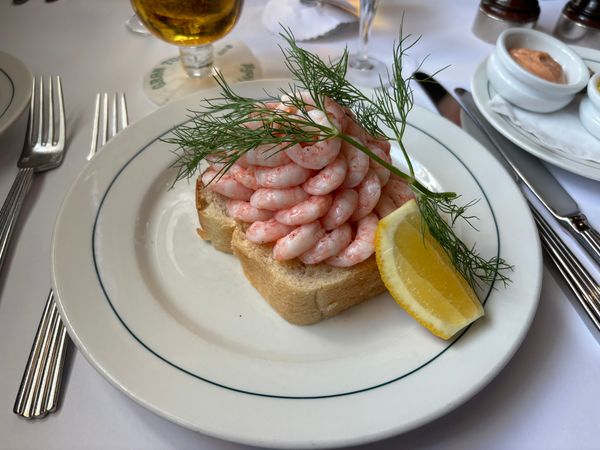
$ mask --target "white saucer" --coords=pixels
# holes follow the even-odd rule
[[[546,146],[532,135],[528,134],[514,126],[507,118],[493,111],[489,106],[489,102],[496,92],[488,80],[484,60],[476,69],[471,82],[471,88],[474,100],[478,108],[493,127],[507,138],[526,151],[543,160],[568,171],[587,178],[600,180],[600,162],[591,161],[569,156]],[[572,46],[573,50],[577,52],[592,71],[596,72],[600,71],[600,51],[592,49]]]

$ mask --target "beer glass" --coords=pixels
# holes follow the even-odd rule
[[[164,41],[179,46],[181,64],[189,77],[200,78],[209,76],[212,72],[214,55],[212,43],[228,34],[237,22],[244,0],[131,0],[132,6],[139,17],[149,31]]]
[[[127,29],[133,33],[146,36],[151,34],[146,28],[137,15],[137,14],[133,13],[125,23]]]

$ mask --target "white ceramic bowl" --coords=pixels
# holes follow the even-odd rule
[[[487,76],[496,91],[508,101],[524,109],[536,112],[550,112],[558,110],[570,103],[576,93],[584,88],[589,78],[589,71],[581,58],[565,44],[549,35],[535,30],[519,28],[514,28],[503,31],[498,38],[495,49],[488,59],[486,67]],[[566,84],[554,83],[543,79],[531,73],[518,64],[508,52],[513,48],[526,48],[546,52],[561,65],[567,80]]]
[[[579,115],[581,123],[586,129],[590,133],[597,138],[600,139],[600,89],[598,83],[600,83],[600,72],[597,73],[589,80],[587,88],[587,97],[582,100],[579,107]]]

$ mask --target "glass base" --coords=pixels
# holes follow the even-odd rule
[[[346,77],[348,81],[359,87],[374,88],[381,86],[380,79],[387,85],[388,74],[391,69],[384,63],[375,58],[371,57],[363,58],[356,55],[350,55],[348,61],[348,65]]]
[[[262,76],[259,62],[247,46],[239,42],[228,42],[215,45],[215,53],[214,65],[199,77],[191,77],[186,74],[179,57],[175,56],[161,61],[146,74],[143,81],[143,90],[148,99],[155,104],[160,106],[172,101],[185,97],[200,90],[215,87],[217,83],[212,76],[219,70],[227,81],[232,84],[237,82],[253,80]]]
[[[213,69],[214,63],[214,52],[212,44],[206,44],[208,45],[180,47],[180,60],[184,69],[188,76],[195,78],[205,78],[214,75]]]
[[[360,58],[356,55],[349,55],[348,60],[348,66],[346,75],[346,79],[356,86],[375,89],[381,87],[381,80],[384,86],[388,86],[389,82],[388,77],[391,75],[392,67],[374,57]],[[413,59],[403,54],[402,61],[403,65],[402,70],[402,77],[405,79],[410,76],[416,70],[417,65]]]

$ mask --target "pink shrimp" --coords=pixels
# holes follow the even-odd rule
[[[266,221],[257,221],[248,227],[245,233],[246,238],[251,242],[258,244],[264,244],[276,241],[292,232],[295,228],[294,226],[290,226],[279,223],[274,219]]]
[[[297,91],[290,95],[285,94],[280,97],[281,102],[285,105],[292,105],[292,98],[297,99],[304,103],[307,111],[315,109],[315,102],[314,100],[308,91]]]
[[[291,188],[281,189],[264,188],[258,189],[251,195],[250,202],[253,207],[275,211],[289,208],[308,198],[308,194],[300,187],[295,187]]]
[[[358,193],[358,204],[356,209],[350,218],[350,221],[358,221],[372,212],[379,200],[381,193],[381,185],[375,172],[371,168],[361,183],[356,189]]]
[[[219,151],[206,156],[205,158],[211,167],[218,171],[222,169],[226,166],[233,162],[233,156],[231,152],[223,151]]]
[[[348,120],[345,109],[339,104],[329,97],[325,97],[324,102],[325,110],[332,124],[340,131],[346,128]]]
[[[357,208],[358,202],[358,193],[353,189],[343,189],[345,190],[338,191],[329,210],[321,220],[322,226],[328,231],[338,227],[347,221]]]
[[[287,149],[286,152],[290,159],[299,165],[308,169],[320,170],[336,159],[340,151],[341,145],[341,140],[337,137],[333,137],[304,146],[299,145],[295,145]],[[315,109],[308,112],[309,117],[316,123],[328,127],[333,127],[326,114],[322,111]]]
[[[272,211],[255,208],[248,202],[237,200],[228,200],[226,203],[227,212],[229,216],[237,220],[250,223],[258,221],[265,221],[270,219],[274,216]]]
[[[317,242],[315,246],[299,257],[302,262],[306,264],[316,264],[325,260],[330,257],[337,255],[338,253],[349,245],[352,239],[352,228],[347,222],[341,226],[328,233]]]
[[[362,180],[367,173],[369,168],[370,160],[369,156],[361,151],[357,148],[344,141],[341,147],[341,152],[345,157],[348,164],[348,173],[342,187],[347,188],[356,187]],[[363,144],[362,140],[354,136],[349,136]]]
[[[323,104],[329,123],[340,131],[344,129],[348,120],[345,109],[339,104],[329,97],[324,97]],[[291,95],[283,95],[281,98],[282,105],[293,106],[292,101],[292,96],[304,103],[304,107],[308,113],[316,109],[316,102],[308,91],[297,91]]]
[[[314,105],[312,98],[306,90],[301,92],[295,92],[292,96],[285,94],[280,97],[281,101],[274,110],[279,113],[282,113],[290,118],[293,118],[290,116],[295,116],[299,119],[303,118],[299,114],[299,110],[297,106],[293,103],[293,98],[297,99],[309,105]],[[273,127],[276,129],[282,127],[282,125],[277,123],[273,123]],[[314,109],[314,106],[305,106],[307,111]]]
[[[329,258],[324,262],[336,267],[349,267],[359,263],[369,258],[374,253],[375,249],[374,239],[378,223],[378,219],[376,215],[371,213],[359,221],[355,238],[348,246],[335,256]]]
[[[235,164],[243,168],[247,168],[251,165],[248,162],[245,154],[242,154],[237,160]]]
[[[264,122],[262,117],[257,113],[253,113],[249,115],[249,118],[254,120],[247,121],[243,123],[243,126],[251,130],[255,130],[263,127],[264,126]]]
[[[310,223],[302,225],[296,228],[288,234],[278,240],[273,248],[273,256],[275,260],[282,261],[289,260],[297,257],[304,253],[314,246],[321,238],[325,233],[317,220]]]
[[[390,143],[387,139],[383,138],[376,138],[368,134],[367,133],[366,138],[367,145],[373,145],[379,148],[384,151],[386,155],[390,155],[391,148],[391,144]]]
[[[347,164],[343,155],[339,155],[336,159],[324,168],[316,175],[306,181],[302,186],[306,192],[312,195],[325,195],[330,193],[339,187],[344,181],[347,171]]]
[[[231,199],[248,201],[252,195],[254,191],[248,188],[235,180],[233,176],[227,173],[226,173],[219,177],[218,173],[213,169],[208,169],[203,174],[201,179],[203,184],[213,191]]]
[[[207,156],[206,159],[209,165],[210,169],[217,171],[217,172],[221,170],[227,165],[226,162],[220,161],[220,158],[212,156]]]
[[[249,119],[256,119],[249,121],[243,123],[243,126],[249,129],[254,130],[261,128],[265,125],[263,118],[259,112],[254,112],[249,115]],[[265,102],[264,107],[270,110],[276,109],[279,104],[278,102]],[[259,103],[258,107],[262,107]]]
[[[403,180],[396,176],[392,176],[384,188],[383,193],[389,197],[394,203],[396,207],[399,207],[411,199],[415,198],[415,196],[409,185]]]
[[[280,210],[275,213],[274,218],[281,223],[288,225],[303,225],[315,221],[326,213],[331,206],[333,200],[331,195],[327,195],[323,196],[312,196],[288,209]]]
[[[294,105],[289,102],[286,102],[288,103],[282,101],[282,102],[278,104],[274,111],[281,113],[285,113],[289,115],[296,115],[298,114],[298,110]],[[281,125],[275,123],[272,125],[276,128],[281,128]]]
[[[390,177],[390,171],[382,165],[373,159],[370,158],[370,167],[377,175],[379,179],[381,186],[385,186],[388,181]],[[379,147],[372,144],[367,144],[370,151],[383,160],[391,164],[391,157],[383,150]]]
[[[362,142],[366,142],[369,137],[365,130],[359,125],[356,121],[349,117],[346,123],[346,127],[343,130],[344,134],[355,137]]]
[[[250,164],[269,167],[274,167],[289,163],[290,159],[285,152],[282,145],[270,144],[264,144],[256,147],[257,148],[252,149],[245,153],[246,161]]]
[[[397,209],[397,207],[392,199],[386,194],[382,193],[376,206],[375,210],[379,218],[381,219],[385,217],[392,212]]]
[[[286,188],[298,186],[306,181],[312,173],[310,170],[302,167],[291,161],[290,163],[276,167],[271,168],[265,167],[258,167],[256,170],[256,179],[258,184],[263,187],[270,188]]]
[[[229,169],[229,173],[240,183],[245,186],[253,190],[259,189],[260,186],[256,178],[256,166],[251,166],[244,168],[237,164],[235,164]]]

